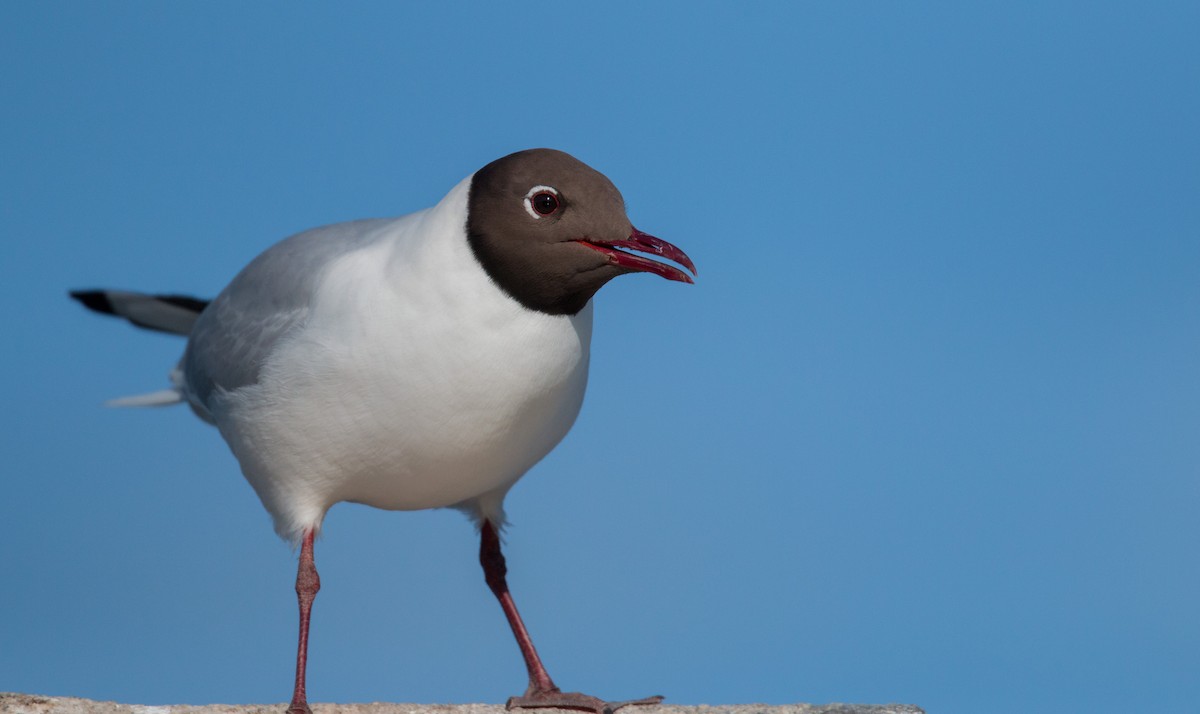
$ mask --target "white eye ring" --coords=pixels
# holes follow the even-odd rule
[[[543,185],[537,185],[530,189],[525,196],[523,200],[523,204],[526,211],[533,218],[539,220],[543,218],[543,215],[539,214],[532,206],[531,198],[535,195],[541,193],[546,192],[558,197],[559,193],[555,188]]]

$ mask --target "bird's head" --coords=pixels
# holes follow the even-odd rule
[[[473,251],[494,282],[525,307],[551,314],[576,314],[604,284],[616,276],[631,272],[650,272],[670,280],[692,283],[692,277],[677,267],[629,252],[648,253],[668,259],[696,274],[695,266],[682,249],[635,229],[628,218],[621,194],[607,177],[566,153],[548,149],[534,149],[510,154],[483,167],[472,176],[468,202],[467,235]]]

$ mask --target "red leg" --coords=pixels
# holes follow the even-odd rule
[[[497,531],[491,522],[484,520],[481,531],[480,560],[487,583],[497,598],[512,629],[527,666],[530,684],[522,697],[510,697],[505,708],[554,708],[575,709],[594,712],[598,714],[610,714],[618,708],[629,705],[650,705],[662,702],[661,695],[644,699],[616,702],[607,702],[591,696],[573,692],[563,692],[554,684],[541,661],[525,626],[518,612],[506,582],[506,565]]]
[[[314,531],[309,529],[305,534],[302,544],[295,587],[299,601],[300,619],[299,641],[297,657],[295,686],[291,703],[286,714],[312,714],[307,702],[305,685],[308,637],[312,604],[320,587],[320,579],[314,563],[313,553]]]

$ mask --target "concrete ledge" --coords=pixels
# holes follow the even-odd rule
[[[285,703],[246,705],[213,704],[209,705],[137,705],[64,697],[51,697],[14,693],[0,693],[0,713],[7,714],[283,714],[287,707]],[[811,704],[767,705],[754,704],[699,706],[665,704],[652,707],[629,708],[624,712],[644,712],[648,714],[925,714],[923,710],[913,705],[897,704],[878,705],[832,704],[815,705]],[[468,704],[456,705],[389,703],[337,704],[313,703],[313,714],[506,714],[503,706],[495,704]]]

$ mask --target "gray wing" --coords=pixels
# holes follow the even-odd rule
[[[337,258],[372,243],[385,233],[379,229],[396,219],[369,219],[317,228],[292,236],[271,247],[248,264],[201,314],[192,330],[181,364],[187,393],[207,408],[214,391],[231,391],[257,382],[263,367],[282,338],[305,323],[313,297],[329,265]]]

